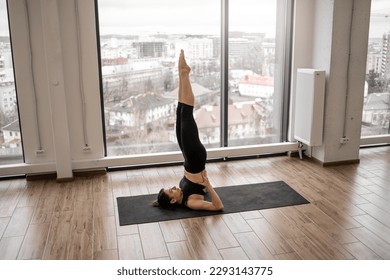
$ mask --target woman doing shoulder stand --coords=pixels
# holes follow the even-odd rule
[[[205,167],[207,156],[206,150],[199,138],[198,128],[193,116],[194,104],[195,100],[190,81],[189,74],[191,69],[187,64],[184,55],[184,51],[181,50],[179,61],[179,81],[178,104],[176,114],[176,137],[184,158],[184,175],[180,182],[179,187],[174,186],[170,188],[162,188],[159,193],[156,201],[154,205],[167,209],[171,209],[176,205],[183,205],[191,209],[198,210],[220,211],[224,207],[220,198],[208,180],[207,173]],[[205,192],[209,193],[211,197],[211,202],[204,199]]]

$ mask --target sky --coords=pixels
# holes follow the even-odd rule
[[[163,0],[98,0],[100,28],[101,34],[132,34],[142,32],[178,33],[197,34],[220,34],[220,4],[221,0]],[[232,12],[230,16],[231,30],[245,29],[250,32],[265,32],[271,35],[275,32],[274,29],[276,0],[230,0],[230,7]],[[8,35],[8,24],[6,20],[6,15],[5,0],[0,0],[0,36]]]
[[[7,17],[5,0],[0,0],[0,36],[8,36],[8,22]]]
[[[386,32],[390,31],[390,0],[372,0],[371,5],[370,33],[368,37],[382,37],[382,35]]]
[[[98,0],[99,8],[100,31],[102,35],[107,34],[132,34],[142,32],[146,32],[175,33],[204,34],[220,34],[220,0],[199,0],[195,1],[177,0]],[[276,0],[230,0],[230,31],[234,31],[245,30],[249,32],[265,32],[268,36],[272,37],[274,33],[275,11],[275,6]],[[390,31],[390,0],[372,0],[372,14],[370,28],[370,37],[381,37],[384,32]],[[5,0],[0,0],[0,36],[8,36],[8,25]],[[164,3],[163,7],[160,3]]]
[[[99,0],[99,17],[101,34],[111,34],[115,33],[124,34],[133,34],[142,31],[158,31],[162,33],[199,34],[210,34],[215,35],[220,34],[220,17],[221,11],[220,4],[221,0],[199,0],[195,1],[175,0],[166,0],[162,1],[150,0],[134,0],[130,2],[123,0]],[[274,29],[276,1],[271,0],[230,0],[230,13],[231,31],[246,30],[250,32],[265,32],[271,34],[275,33]]]

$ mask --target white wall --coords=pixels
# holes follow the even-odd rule
[[[15,68],[15,73],[20,111],[20,120],[22,128],[25,159],[26,165],[31,165],[31,169],[47,172],[56,171],[59,178],[73,178],[73,161],[98,159],[102,158],[104,154],[102,123],[102,115],[100,101],[99,81],[94,0],[72,1],[46,0],[15,0],[9,2],[9,13]],[[81,53],[78,52],[79,45],[76,23],[77,9],[80,15],[80,41]],[[85,123],[83,116],[82,92],[84,92],[85,104]],[[31,32],[31,56],[29,46],[28,33]],[[38,109],[38,122],[36,116],[35,103]],[[43,152],[37,155],[38,148],[42,148]],[[85,152],[86,143],[91,149]],[[34,69],[30,70],[30,58]],[[44,163],[43,168],[34,168]],[[33,82],[35,85],[35,97]],[[86,131],[84,138],[84,126]]]
[[[359,159],[361,115],[363,105],[365,70],[367,53],[368,31],[371,0],[296,0],[295,21],[294,28],[295,36],[293,46],[293,57],[292,100],[295,95],[295,74],[297,68],[313,68],[325,70],[327,74],[325,98],[324,143],[321,147],[314,147],[312,156],[324,163],[329,163],[355,161]],[[340,139],[344,135],[351,140],[346,144],[340,144]],[[292,101],[292,110],[294,105]],[[293,118],[293,109],[291,114]]]

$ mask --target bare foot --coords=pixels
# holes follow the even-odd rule
[[[179,74],[181,78],[189,75],[191,69],[187,64],[184,56],[184,52],[182,49],[180,54],[179,61]]]
[[[194,106],[195,98],[193,93],[189,76],[191,69],[187,64],[184,56],[184,52],[182,49],[181,51],[178,64],[179,66],[179,102],[192,106]]]

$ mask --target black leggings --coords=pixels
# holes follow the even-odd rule
[[[199,139],[198,128],[193,116],[193,106],[192,106],[179,102],[177,107],[176,116],[177,114],[176,125],[176,134],[178,142],[184,158],[184,166],[185,170],[191,173],[198,173],[204,170],[207,157],[207,153],[205,148]]]

